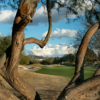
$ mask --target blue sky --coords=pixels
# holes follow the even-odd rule
[[[74,53],[75,49],[72,45],[71,42],[77,35],[78,30],[82,30],[84,29],[81,24],[79,20],[78,20],[74,22],[72,20],[72,22],[68,24],[65,15],[66,17],[65,11],[66,13],[66,9],[64,8],[62,8],[58,14],[57,10],[53,9],[52,12],[53,27],[51,37],[49,41],[46,46],[42,49],[37,45],[35,44],[28,44],[25,46],[25,50],[26,54],[33,54],[39,56],[63,56],[64,54],[73,53]],[[33,37],[40,39],[40,40],[45,37],[46,32],[48,29],[48,23],[46,11],[46,7],[45,9],[40,5],[42,4],[38,4],[37,10],[35,16],[33,18],[33,22],[26,27],[25,32],[25,36],[26,38]],[[8,8],[4,10],[2,9],[0,12],[0,36],[7,35],[11,35],[12,31],[12,27],[14,18],[16,13],[16,11],[13,11],[9,8]],[[74,14],[68,13],[68,18],[73,19],[77,17]],[[80,15],[83,16],[82,14],[85,12],[80,12]]]

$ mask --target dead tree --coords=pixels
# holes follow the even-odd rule
[[[0,57],[0,73],[3,78],[15,89],[19,92],[26,97],[27,100],[40,100],[40,98],[37,92],[29,85],[20,78],[17,70],[18,69],[19,59],[22,51],[23,51],[25,44],[30,43],[34,43],[38,44],[42,49],[45,46],[49,39],[52,29],[52,25],[51,12],[49,6],[49,0],[47,0],[47,6],[48,18],[49,26],[48,33],[45,39],[46,40],[39,40],[35,38],[29,38],[25,39],[24,34],[24,30],[27,25],[31,22],[32,22],[32,18],[34,15],[36,11],[37,3],[40,1],[38,0],[21,0],[16,16],[14,22],[12,32],[12,43],[10,47],[8,47],[4,54]]]
[[[97,23],[93,25],[87,32],[83,38],[77,53],[76,58],[75,71],[74,76],[69,83],[64,89],[61,93],[57,100],[78,100],[78,96],[80,96],[80,95],[85,93],[87,91],[94,88],[95,87],[100,86],[100,68],[98,69],[97,70],[92,77],[88,79],[83,81],[83,82],[77,84],[77,82],[76,82],[80,76],[81,74],[81,69],[84,59],[85,54],[90,40],[91,38],[94,34],[100,27],[100,23]],[[95,95],[95,98],[97,98],[96,100],[98,99],[99,100],[98,98],[99,96],[99,89],[98,91]]]

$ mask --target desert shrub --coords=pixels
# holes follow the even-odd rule
[[[74,62],[75,58],[76,57],[72,54],[66,54],[68,55],[64,55],[63,58],[62,56],[60,60],[64,62]]]
[[[41,61],[41,65],[42,64],[46,65],[50,63],[46,60],[42,60],[44,61]]]
[[[30,60],[29,64],[40,64],[40,61],[38,60]]]
[[[1,36],[0,39],[0,55],[2,55],[7,48],[11,45],[11,36],[7,35],[9,36]]]
[[[20,60],[19,64],[23,65],[31,63],[30,62],[30,58],[27,56],[23,54],[21,54]]]
[[[41,60],[41,64],[45,64],[43,65],[49,64],[53,64],[55,59],[54,57],[50,57],[46,59],[42,61]]]
[[[54,63],[55,64],[59,64],[60,62],[60,58],[59,57],[55,57],[54,60],[53,64]]]

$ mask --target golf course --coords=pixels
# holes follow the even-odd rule
[[[56,100],[59,95],[63,89],[68,83],[73,76],[75,68],[74,66],[70,66],[54,65],[45,65],[37,64],[33,64],[31,65],[19,65],[18,70],[19,73],[21,78],[25,81],[32,86],[32,88],[36,90],[40,95],[42,99],[43,100]],[[21,100],[26,100],[20,93],[15,90],[0,76],[0,78],[2,82],[6,87],[8,89],[12,92]],[[90,67],[85,67],[84,69],[85,75],[85,79],[92,76],[95,71],[95,69]]]

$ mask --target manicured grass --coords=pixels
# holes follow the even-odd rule
[[[96,70],[96,69],[89,67],[85,67],[84,70],[85,75],[85,79],[86,79],[92,76]]]
[[[70,66],[71,67],[66,66],[62,66],[50,67],[45,66],[40,70],[36,71],[36,73],[46,74],[53,75],[62,76],[72,78],[74,74],[75,68],[76,67]],[[90,67],[85,67],[84,69],[85,75],[85,79],[91,77],[95,71],[95,69]]]

